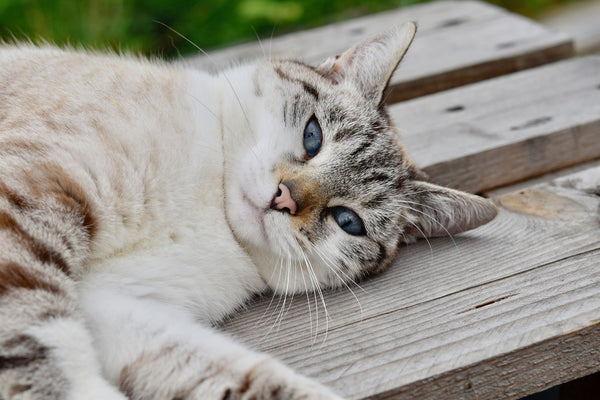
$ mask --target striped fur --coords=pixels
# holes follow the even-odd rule
[[[266,355],[244,348],[210,328],[258,293],[270,290],[283,295],[343,285],[389,266],[401,240],[458,232],[485,223],[495,215],[495,208],[483,199],[423,182],[423,176],[406,155],[384,106],[386,84],[415,34],[413,23],[389,29],[315,68],[290,60],[267,60],[227,70],[216,76],[147,60],[28,45],[0,47],[0,400],[23,399],[339,399],[332,391],[292,371]],[[365,224],[364,235],[349,235],[335,223],[331,210],[338,205],[353,209]],[[315,157],[308,157],[302,143],[303,128],[313,116],[323,129],[323,144]],[[272,206],[280,183],[285,182],[296,207],[292,214]]]

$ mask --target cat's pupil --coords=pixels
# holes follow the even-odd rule
[[[332,214],[336,222],[343,230],[349,234],[354,235],[365,235],[365,229],[363,224],[359,216],[351,210],[345,207],[341,206],[337,206],[332,208]]]
[[[312,116],[306,126],[304,130],[303,141],[303,145],[306,152],[307,156],[311,158],[317,154],[320,149],[322,142],[322,133],[321,128],[315,116]]]

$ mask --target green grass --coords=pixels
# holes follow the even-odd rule
[[[81,45],[92,48],[111,48],[139,53],[173,57],[197,52],[193,45],[172,30],[179,32],[191,41],[204,49],[211,49],[260,37],[265,38],[295,30],[309,28],[370,13],[427,1],[423,0],[258,0],[213,0],[207,1],[171,0],[0,0],[0,37],[5,40],[18,39],[45,40],[59,44]],[[492,2],[532,17],[550,6],[567,0],[497,0]]]

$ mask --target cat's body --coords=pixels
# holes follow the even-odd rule
[[[367,41],[317,69],[293,61],[273,60],[232,69],[218,76],[130,58],[28,46],[0,47],[0,331],[0,399],[135,399],[336,398],[330,391],[296,374],[265,355],[253,353],[211,330],[210,325],[231,314],[254,294],[270,289],[283,294],[336,285],[385,268],[393,259],[399,242],[417,236],[459,232],[490,220],[495,213],[493,206],[478,198],[418,181],[419,172],[407,159],[383,109],[383,88],[414,35],[414,25],[408,24]],[[386,58],[378,66],[360,65],[374,62],[376,56]]]
[[[157,295],[181,306],[196,304],[209,314],[200,316],[205,322],[219,320],[247,298],[247,291],[260,291],[265,287],[250,259],[234,238],[225,216],[223,169],[223,132],[217,116],[219,93],[232,90],[223,82],[202,72],[179,71],[164,65],[131,59],[31,47],[14,50],[24,61],[10,60],[15,72],[2,68],[0,79],[5,82],[6,98],[2,98],[2,148],[23,146],[22,154],[7,152],[2,159],[4,170],[18,169],[3,181],[12,191],[22,196],[30,190],[38,190],[42,196],[52,190],[58,191],[62,188],[76,192],[77,201],[86,204],[84,228],[90,239],[84,262],[65,260],[72,275],[82,279],[92,274],[131,271],[142,286],[156,286]],[[235,266],[234,274],[240,274],[249,286],[243,292],[234,286],[225,288],[226,295],[215,292],[211,296],[223,296],[214,305],[224,304],[222,309],[204,307],[204,300],[194,298],[200,292],[210,292],[215,285],[205,281],[210,275],[192,273],[188,276],[169,276],[168,267],[163,270],[144,267],[146,276],[134,269],[163,255],[176,263],[201,261],[194,268],[218,261],[219,282],[236,282],[227,267]],[[39,149],[34,160],[27,158],[35,148]],[[43,64],[30,65],[32,59],[44,60]],[[168,278],[181,280],[172,284],[164,284]],[[238,104],[228,104],[229,108],[239,109]],[[17,110],[29,110],[25,113],[17,114]],[[7,51],[0,56],[12,56]],[[13,93],[19,93],[16,103]]]

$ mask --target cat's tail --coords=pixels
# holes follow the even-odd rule
[[[93,232],[93,216],[87,205],[84,194],[59,166],[44,165],[28,172],[0,176],[0,398],[8,400],[14,398],[43,399],[71,399],[82,398],[125,399],[101,378],[93,347],[79,310],[74,278],[80,273]]]

